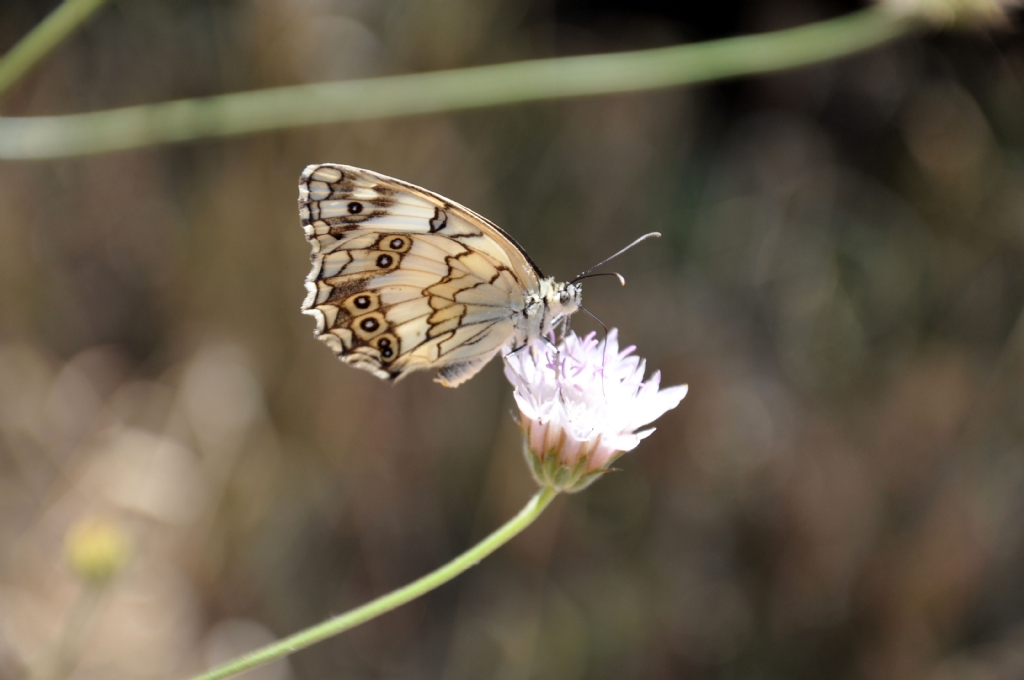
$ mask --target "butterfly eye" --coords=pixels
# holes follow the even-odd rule
[[[350,214],[355,215],[361,213],[363,209],[363,205],[361,203],[353,201],[348,204],[347,209]]]

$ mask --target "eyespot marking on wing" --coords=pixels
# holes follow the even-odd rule
[[[381,312],[372,312],[353,318],[351,327],[356,336],[365,341],[370,340],[388,329],[388,324],[384,316]]]
[[[396,235],[388,235],[386,234],[379,239],[376,245],[378,250],[402,253],[408,252],[412,247],[412,240],[409,236],[400,234]]]
[[[390,333],[382,333],[375,341],[375,345],[380,355],[382,363],[388,364],[394,361],[400,354],[400,344],[398,338],[394,335]]]
[[[369,312],[376,311],[380,306],[380,300],[379,296],[376,292],[364,290],[350,296],[342,303],[345,309],[353,316],[357,316]]]

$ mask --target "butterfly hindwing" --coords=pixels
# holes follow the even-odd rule
[[[330,346],[342,360],[383,378],[396,379],[419,368],[439,368],[441,382],[454,387],[477,372],[513,333],[515,316],[523,310],[525,286],[536,285],[538,271],[503,232],[468,209],[419,188],[365,170],[337,165],[308,166],[300,182],[300,214],[306,235],[314,250],[303,310],[317,319],[316,336]]]

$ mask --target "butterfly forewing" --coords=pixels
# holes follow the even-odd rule
[[[395,379],[420,368],[439,368],[441,382],[454,387],[474,375],[515,332],[517,316],[522,315],[526,293],[537,290],[540,273],[523,251],[499,228],[470,210],[419,187],[366,170],[343,165],[323,164],[306,167],[300,180],[299,212],[306,235],[312,246],[312,269],[307,279],[307,296],[302,309],[317,319],[316,334],[345,361],[383,378]]]

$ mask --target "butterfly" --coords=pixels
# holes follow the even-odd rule
[[[387,380],[397,380],[419,369],[439,369],[437,382],[453,388],[472,378],[499,350],[515,351],[547,335],[581,306],[582,289],[578,280],[564,284],[544,275],[521,246],[497,225],[462,205],[420,187],[368,170],[340,164],[319,164],[306,166],[299,181],[299,214],[306,238],[313,248],[302,311],[316,319],[315,336],[329,346],[342,361]]]

